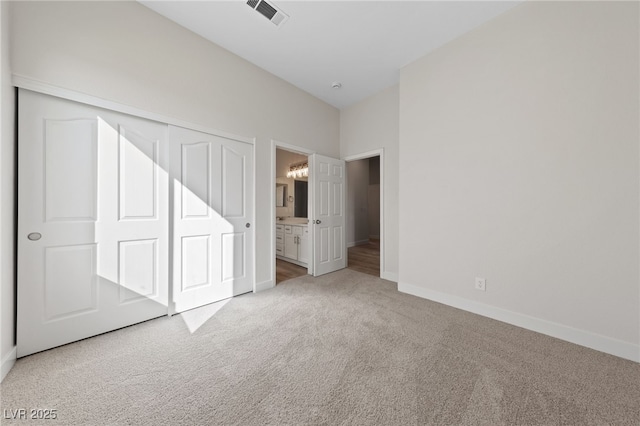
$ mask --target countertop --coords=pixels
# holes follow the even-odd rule
[[[308,218],[302,218],[291,217],[280,220],[276,220],[276,224],[290,225],[307,226],[308,224]]]

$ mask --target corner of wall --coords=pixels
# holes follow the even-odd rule
[[[628,359],[640,362],[640,305],[638,281],[638,38],[638,6],[625,2],[526,2],[522,5],[406,66],[400,73],[400,99],[399,196],[402,204],[399,219],[401,284],[400,290]],[[479,297],[491,306],[469,300],[473,277],[493,275],[495,291]],[[614,79],[602,80],[598,64],[626,71]],[[484,69],[482,74],[469,79],[469,64]],[[583,191],[578,197],[569,197],[578,181]],[[555,108],[573,112],[559,119]],[[526,43],[527,61],[518,53]],[[533,103],[523,108],[522,99],[536,99]],[[624,174],[611,175],[609,170],[625,170]],[[607,143],[615,136],[616,151]],[[562,92],[562,107],[558,103],[558,87]],[[567,156],[567,152],[581,152],[587,155]],[[583,105],[599,105],[596,111]],[[537,29],[543,26],[548,30],[542,34]]]
[[[2,382],[15,363],[17,358],[17,348],[14,346],[13,348],[2,360],[0,368],[0,383]]]
[[[16,146],[15,139],[16,134],[15,119],[16,115],[15,106],[15,90],[11,82],[10,53],[10,18],[10,2],[0,2],[0,52],[1,56],[0,83],[0,139],[2,143],[0,147],[0,194],[2,198],[0,205],[0,355],[0,383],[15,363],[17,356],[15,341],[15,246],[14,240],[16,223],[15,202],[16,198],[15,189],[15,150]]]
[[[380,277],[386,280],[398,283],[399,281],[398,274],[394,272],[391,272],[383,271]]]
[[[381,276],[392,281],[397,281],[399,257],[398,208],[399,176],[398,164],[399,134],[399,83],[381,91],[355,104],[340,110],[340,148],[341,158],[349,158],[360,157],[364,154],[383,149],[384,154],[383,173],[384,177],[381,188],[384,192],[383,209],[382,219],[384,223],[381,236],[384,240],[383,251],[383,262]],[[347,242],[355,243],[358,238],[353,238]]]
[[[275,284],[273,280],[267,280],[259,283],[256,283],[255,290],[254,292],[259,292],[270,289],[275,288]]]

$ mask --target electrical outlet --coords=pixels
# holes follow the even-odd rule
[[[482,291],[486,291],[486,279],[477,277],[475,279],[475,289],[478,290]]]

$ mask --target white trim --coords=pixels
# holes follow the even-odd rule
[[[271,228],[270,237],[270,248],[269,250],[272,268],[271,269],[271,279],[275,288],[276,278],[276,260],[275,245],[276,237],[275,233],[276,215],[276,196],[275,192],[276,180],[276,149],[282,149],[304,155],[311,156],[316,152],[304,148],[286,143],[271,138],[271,176],[270,195],[271,211],[270,224]],[[309,250],[310,257],[308,265],[308,273],[312,274],[313,261],[312,254],[312,236],[309,240],[310,245]],[[313,198],[308,196],[310,204]],[[309,207],[308,212],[312,211]]]
[[[256,174],[257,166],[257,162],[256,153],[257,149],[256,144],[256,140],[257,139],[253,138],[253,147],[252,151],[253,157],[252,161],[253,165],[253,192],[252,196],[253,204],[253,212],[250,224],[253,228],[253,279],[253,291],[254,293],[258,291],[257,274],[257,245],[256,247],[257,239],[257,228],[256,224],[257,216],[257,172]]]
[[[318,262],[315,262],[315,251],[316,247],[315,232],[315,226],[312,226],[316,223],[315,214],[315,207],[314,202],[316,197],[315,188],[317,177],[314,165],[315,163],[315,154],[309,155],[308,168],[309,166],[308,188],[308,221],[310,225],[309,234],[310,247],[309,254],[309,263],[308,274],[316,277],[316,269],[318,266]],[[348,251],[346,247],[346,234],[345,236],[345,256],[348,256]],[[345,267],[348,265],[347,259],[345,259]],[[346,175],[346,169],[345,171],[345,177]]]
[[[355,246],[364,245],[369,243],[369,242],[368,238],[367,240],[361,240],[354,242],[349,242],[347,245],[348,248],[355,247]]]
[[[275,144],[276,148],[284,149],[285,150],[299,154],[309,156],[315,154],[316,152],[305,148],[293,145],[276,140],[272,139],[272,143]],[[274,153],[275,155],[275,150]],[[275,169],[274,172],[275,174]]]
[[[2,382],[15,363],[17,358],[17,348],[15,345],[12,350],[3,358],[0,370],[0,383]]]
[[[95,96],[56,86],[24,76],[13,74],[12,79],[12,84],[16,87],[81,103],[155,121],[202,132],[250,144],[255,144],[255,139],[237,135],[224,131],[158,114],[120,103],[100,98]]]
[[[269,242],[270,246],[269,251],[269,257],[271,265],[271,282],[275,284],[276,282],[276,261],[275,244],[276,238],[275,221],[276,215],[276,192],[275,188],[276,184],[276,147],[277,149],[276,141],[272,139],[271,142],[270,152],[271,156],[271,162],[270,166],[271,170],[270,198],[270,216],[269,220],[270,232]]]
[[[398,275],[397,273],[389,272],[383,272],[385,273],[381,274],[381,278],[390,281],[398,283]]]
[[[275,281],[273,280],[267,280],[256,284],[254,292],[258,292],[275,288]]]
[[[384,148],[378,149],[359,154],[352,155],[343,157],[343,161],[347,162],[371,158],[378,156],[380,157],[380,227],[380,233],[379,237],[380,241],[380,278],[389,279],[384,277],[395,276],[396,279],[391,281],[397,281],[397,275],[394,273],[388,273],[385,268],[385,247],[386,249],[385,238],[384,201],[385,200],[384,191],[385,184],[384,173],[385,166]]]
[[[384,152],[384,148],[373,150],[358,154],[343,157],[344,162],[349,162],[364,159],[366,159],[378,156],[382,156]]]
[[[640,363],[640,346],[601,335],[581,330],[561,324],[496,307],[456,296],[443,293],[410,284],[398,282],[398,291],[420,297],[480,315],[533,331],[613,355]]]

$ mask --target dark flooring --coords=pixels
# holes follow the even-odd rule
[[[360,272],[379,277],[380,275],[380,241],[376,239],[371,239],[369,243],[348,248],[348,268]],[[308,274],[306,267],[302,267],[276,258],[276,285],[287,280]]]

